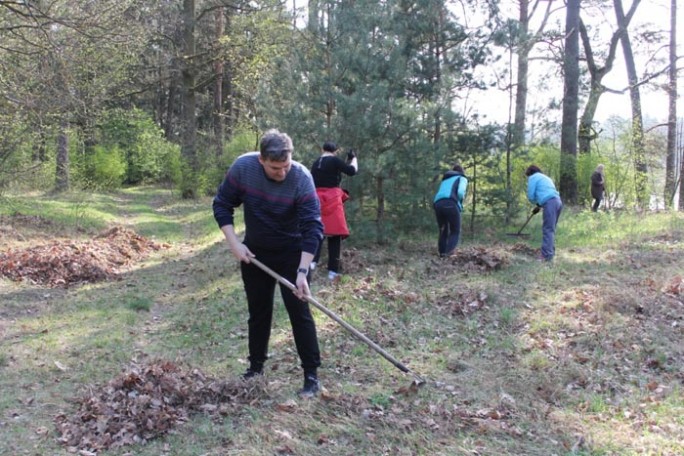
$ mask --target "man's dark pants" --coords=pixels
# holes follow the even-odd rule
[[[241,267],[242,277],[247,298],[249,314],[248,324],[249,332],[249,360],[252,368],[261,368],[268,357],[268,346],[271,329],[273,313],[275,288],[277,281],[255,265],[242,262]],[[320,354],[315,325],[308,303],[299,299],[285,285],[280,285],[281,293],[291,324],[295,343],[304,371],[315,373],[320,364]],[[297,270],[301,255],[299,251],[273,251],[261,250],[250,247],[257,259],[293,284],[296,283]]]

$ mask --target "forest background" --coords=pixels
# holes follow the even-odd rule
[[[169,184],[186,198],[212,194],[235,156],[256,148],[262,131],[275,126],[293,136],[297,160],[310,164],[327,138],[358,151],[362,173],[346,184],[354,197],[346,209],[354,227],[382,244],[399,230],[432,227],[430,199],[438,176],[454,162],[462,162],[472,182],[468,207],[471,231],[480,223],[510,222],[525,206],[523,169],[534,161],[557,182],[566,205],[587,205],[590,174],[599,162],[606,164],[607,207],[638,208],[684,207],[677,199],[682,163],[682,129],[676,113],[678,68],[676,2],[661,4],[655,16],[638,0],[623,6],[622,1],[522,2],[455,2],[435,1],[359,2],[311,1],[305,6],[296,2],[134,1],[0,3],[0,84],[1,102],[0,187],[3,191],[87,189],[107,189],[153,182]],[[597,108],[615,93],[629,94],[632,112],[597,121]],[[643,116],[640,98],[664,92],[671,101],[657,117]],[[492,116],[483,115],[480,100],[495,100],[506,95]],[[615,87],[602,83],[617,74],[626,75],[627,86]],[[646,19],[670,15],[669,27]]]
[[[681,455],[684,451],[683,357],[684,255],[682,205],[682,127],[678,117],[677,2],[570,1],[566,2],[320,1],[301,2],[192,0],[0,1],[0,304],[0,454],[222,455],[368,454],[377,455]],[[326,138],[359,152],[360,174],[343,182],[353,196],[346,209],[353,235],[344,243],[342,281],[330,285],[319,267],[312,276],[314,296],[424,378],[422,387],[315,309],[324,361],[320,374],[325,391],[314,401],[300,401],[301,374],[286,313],[277,301],[268,369],[263,382],[240,382],[247,350],[244,292],[237,263],[231,258],[209,208],[215,189],[235,157],[256,147],[263,131],[274,126],[294,138],[296,159],[309,164]],[[558,255],[552,266],[534,261],[541,241],[540,219],[530,221],[524,242],[506,232],[518,229],[529,212],[523,170],[534,161],[557,182],[566,205],[559,224]],[[451,258],[439,260],[431,199],[440,175],[457,160],[465,166],[470,182],[463,242]],[[604,211],[589,212],[589,176],[598,163],[606,164],[608,191]],[[610,119],[600,113],[618,97],[629,99],[629,107]],[[666,101],[655,114],[645,108],[660,93]],[[656,8],[673,20],[660,25],[650,22]]]

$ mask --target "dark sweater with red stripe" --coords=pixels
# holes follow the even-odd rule
[[[213,210],[215,219],[220,227],[234,224],[234,209],[243,205],[246,232],[244,243],[251,248],[275,251],[280,250],[300,250],[314,254],[323,236],[323,227],[320,216],[320,208],[310,171],[298,162],[292,160],[292,166],[284,181],[278,182],[269,179],[258,159],[259,152],[251,152],[238,157],[226,174],[213,201]]]

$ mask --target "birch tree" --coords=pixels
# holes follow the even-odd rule
[[[627,27],[627,18],[623,10],[622,0],[614,0],[614,6],[618,27],[621,32],[620,39],[623,51],[628,79],[631,108],[632,136],[632,150],[635,173],[635,189],[637,197],[637,205],[642,209],[648,209],[649,196],[647,192],[648,172],[644,142],[644,132],[639,80],[631,42]],[[639,0],[635,0],[638,4]]]
[[[512,149],[515,150],[525,144],[525,134],[528,88],[529,59],[532,49],[542,39],[544,30],[552,12],[551,6],[554,2],[548,1],[542,13],[542,18],[535,32],[529,33],[530,22],[542,2],[538,0],[531,2],[527,0],[519,0],[519,21],[517,56],[516,88],[514,125],[512,131]]]
[[[677,22],[676,18],[677,10],[677,4],[676,0],[671,0],[670,11],[669,63],[668,76],[669,76],[668,91],[668,117],[667,140],[666,167],[666,178],[664,192],[664,199],[665,203],[669,208],[673,205],[676,189],[676,185],[675,178],[676,172],[675,168],[677,123],[677,59],[676,38]],[[684,206],[682,203],[683,193],[680,185],[680,200],[679,209],[684,211]]]

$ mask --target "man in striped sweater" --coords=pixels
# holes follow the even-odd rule
[[[238,157],[229,169],[213,201],[214,216],[227,241],[234,256],[240,261],[242,278],[247,298],[249,316],[248,323],[249,367],[243,375],[246,379],[263,374],[264,364],[267,358],[273,311],[276,280],[249,261],[255,257],[296,286],[300,297],[310,295],[308,280],[310,264],[323,235],[319,203],[311,175],[307,168],[292,160],[293,146],[289,136],[277,130],[268,130],[260,142],[260,152],[247,153]],[[303,397],[312,397],[320,391],[317,369],[320,365],[320,353],[315,324],[308,303],[280,284],[281,294],[291,322],[294,339],[304,373],[304,386],[300,393]],[[239,241],[234,228],[234,209],[243,204],[245,227],[244,241]]]

